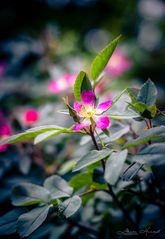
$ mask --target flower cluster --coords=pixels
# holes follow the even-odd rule
[[[94,92],[91,90],[83,90],[81,96],[82,102],[75,102],[74,105],[74,109],[76,112],[80,120],[78,124],[75,124],[73,129],[76,131],[92,126],[102,129],[107,129],[110,125],[110,120],[108,116],[103,114],[108,110],[112,103],[112,100],[108,100],[99,104],[96,106],[95,107],[96,100]]]

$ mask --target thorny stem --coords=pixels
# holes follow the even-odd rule
[[[109,194],[110,194],[117,206],[120,208],[128,223],[130,228],[136,230],[134,231],[138,231],[138,228],[132,219],[129,215],[127,211],[122,204],[118,199],[114,192],[113,191],[112,186],[108,183],[107,182],[108,190],[105,191]],[[100,150],[95,138],[94,134],[91,128],[90,131],[90,135],[95,146],[96,150]],[[105,171],[105,161],[102,159],[101,161],[103,169],[104,173]]]

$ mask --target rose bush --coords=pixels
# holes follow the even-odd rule
[[[163,186],[164,176],[162,171],[164,167],[165,143],[165,127],[160,124],[165,116],[156,105],[157,91],[155,84],[150,80],[146,81],[141,88],[126,88],[116,97],[100,103],[95,90],[101,80],[100,75],[108,63],[119,41],[119,36],[97,55],[91,66],[90,78],[84,70],[79,73],[74,83],[74,92],[75,102],[72,107],[67,96],[63,99],[67,109],[59,111],[61,117],[69,117],[73,120],[69,128],[55,125],[47,125],[37,126],[3,140],[1,144],[10,144],[33,139],[36,144],[55,137],[63,135],[73,140],[80,140],[80,144],[76,150],[77,156],[72,158],[71,162],[64,162],[55,175],[51,175],[41,182],[35,184],[30,182],[22,182],[15,186],[12,193],[11,200],[15,208],[0,218],[0,234],[12,234],[18,232],[20,237],[39,238],[43,237],[50,238],[62,238],[68,236],[74,238],[115,238],[120,232],[120,236],[133,231],[136,236],[141,235],[150,226],[150,231],[158,230],[156,236],[163,232],[163,218],[162,211],[165,207]],[[158,222],[153,221],[155,217],[159,218]]]

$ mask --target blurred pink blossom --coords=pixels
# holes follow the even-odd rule
[[[5,63],[1,61],[0,62],[0,77],[4,76],[4,75],[6,71],[6,67],[7,67],[6,63]]]
[[[57,80],[51,80],[48,84],[48,89],[51,93],[56,94],[60,93],[64,91],[73,86],[74,82],[76,78],[76,74],[73,74],[67,73],[65,74]]]
[[[95,91],[96,95],[102,93],[103,92],[105,87],[103,86],[105,86],[105,82],[101,80],[97,85],[96,84]]]
[[[10,125],[6,122],[4,118],[3,119],[2,118],[3,116],[1,115],[0,117],[2,119],[2,123],[1,125],[0,123],[0,141],[5,139],[9,137],[11,133],[11,129]],[[5,145],[0,145],[0,152],[3,152],[7,150],[9,146],[8,144],[3,144]]]
[[[119,49],[117,49],[113,54],[108,63],[105,70],[106,70],[106,72],[110,74],[113,77],[117,77],[121,75],[125,72],[129,70],[130,69],[132,65],[132,61]]]
[[[32,125],[36,123],[39,119],[40,116],[38,111],[32,108],[28,109],[24,112],[23,117],[23,121],[25,125]]]

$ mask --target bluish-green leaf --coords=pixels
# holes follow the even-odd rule
[[[92,88],[91,84],[88,78],[86,73],[83,71],[81,71],[78,75],[75,81],[74,86],[74,95],[77,101],[81,101],[81,92],[84,90],[91,90]]]
[[[19,208],[15,209],[11,211],[0,217],[0,235],[2,235],[11,234],[16,232],[17,221],[19,216],[26,211],[21,208],[17,209]]]
[[[91,76],[94,81],[95,81],[104,69],[113,53],[119,41],[121,36],[120,36],[115,39],[99,53],[95,58],[92,63],[91,68]]]
[[[127,126],[120,124],[115,124],[111,126],[109,130],[110,130],[110,133],[108,137],[106,136],[107,137],[103,137],[104,141],[104,143],[114,142],[115,141],[124,135],[129,132],[130,128],[127,124]]]
[[[47,125],[45,126],[41,126],[29,129],[22,133],[11,136],[8,138],[2,141],[1,144],[11,144],[17,142],[23,141],[35,138],[37,135],[47,131],[57,130],[64,129],[60,127],[55,125]]]
[[[165,164],[165,143],[154,143],[156,144],[152,144],[146,147],[142,150],[139,152],[133,157],[134,161],[137,161],[143,164],[146,164],[152,166],[159,166],[163,164]]]
[[[63,128],[59,130],[53,130],[42,133],[36,136],[34,140],[34,144],[37,144],[45,140],[47,140],[58,135],[62,133],[66,133],[73,132],[71,129]]]
[[[45,188],[34,184],[28,183],[22,183],[20,184],[14,188],[12,195],[12,204],[16,206],[27,206],[35,204],[44,203],[49,202],[50,199],[50,195],[49,191]]]
[[[139,92],[139,89],[137,88],[129,88],[129,87],[126,89],[128,94],[132,101],[132,103],[136,102],[137,96]]]
[[[91,151],[80,159],[77,163],[73,170],[74,172],[79,170],[85,167],[87,167],[87,166],[97,162],[105,158],[110,155],[112,151],[110,149],[106,148],[104,149],[99,151],[97,150],[93,150]]]
[[[113,109],[113,108],[109,110],[108,111],[107,113],[109,118],[121,120],[131,119],[140,117],[140,114],[130,109],[126,109],[125,111],[121,112],[118,111]]]
[[[143,166],[145,164],[142,164],[138,162],[135,162],[130,165],[129,166],[124,172],[122,176],[122,179],[125,181],[129,181],[135,178],[138,173]]]
[[[112,185],[114,185],[117,181],[118,180],[124,165],[124,163],[127,157],[128,151],[126,150],[119,152],[113,152],[110,156],[106,162],[105,173],[104,177],[106,181]]]
[[[38,207],[28,212],[21,215],[18,220],[18,231],[21,237],[26,237],[28,236],[34,231],[44,222],[47,217],[49,210],[51,206],[52,205],[43,205],[45,206]]]
[[[144,144],[152,140],[156,141],[157,142],[164,142],[165,140],[165,126],[159,126],[161,127],[150,128],[152,129],[145,130],[143,134],[142,134],[137,138],[133,140],[133,139],[129,142],[126,144],[125,144],[123,148],[134,147],[138,146],[139,145]]]
[[[78,196],[76,195],[66,200],[60,204],[59,209],[62,214],[67,218],[71,216],[76,213],[79,208],[80,208],[81,204],[81,198]]]
[[[44,185],[44,187],[50,191],[51,193],[51,199],[55,199],[65,197],[70,197],[73,192],[73,188],[68,185],[67,181],[64,180],[64,179],[57,175],[54,175],[49,177],[45,180]]]
[[[157,94],[157,90],[155,85],[150,79],[146,81],[140,90],[139,95],[138,93],[137,101],[141,102],[145,104],[149,107],[151,107],[154,103],[155,105]]]

